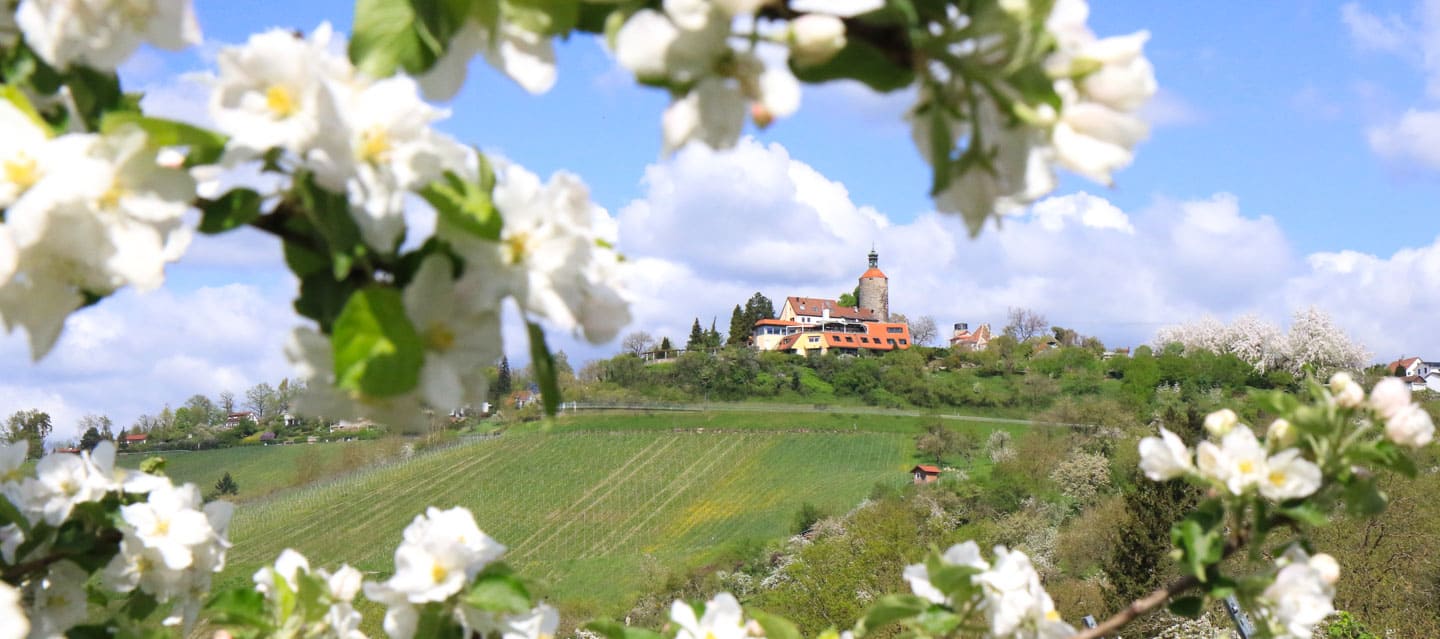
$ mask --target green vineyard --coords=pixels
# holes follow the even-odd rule
[[[906,482],[912,440],[906,435],[867,432],[843,433],[563,432],[513,433],[492,439],[470,442],[245,503],[238,508],[230,535],[234,544],[222,582],[237,585],[287,547],[298,549],[318,564],[348,562],[371,574],[388,573],[402,528],[426,506],[465,506],[474,512],[483,530],[508,546],[507,560],[533,578],[553,600],[605,609],[625,603],[628,596],[645,585],[647,563],[674,569],[702,562],[730,543],[770,540],[788,534],[795,513],[805,502],[839,513],[857,504],[877,482]]]

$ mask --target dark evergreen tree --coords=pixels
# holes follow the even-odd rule
[[[777,316],[772,301],[757,291],[746,303],[744,309],[744,313],[749,325],[753,326],[754,322],[763,319],[773,319]]]
[[[495,386],[496,396],[502,396],[509,394],[512,389],[512,375],[508,361],[508,357],[503,356],[499,365],[496,385]]]
[[[699,348],[703,348],[706,344],[707,333],[702,329],[697,317],[693,322],[690,334],[686,344],[686,349],[691,350]]]
[[[662,338],[658,347],[658,350],[663,351],[667,351],[674,350],[673,344],[668,337],[662,337]]]
[[[712,317],[712,325],[705,334],[705,343],[707,347],[713,348],[721,346],[723,339],[723,335],[717,331],[717,319]]]
[[[239,490],[238,485],[233,479],[230,473],[226,471],[220,480],[218,480],[214,487],[214,493],[216,496],[225,495],[237,495]]]
[[[80,442],[80,448],[83,450],[93,450],[98,443],[104,439],[98,429],[92,427],[83,432]]]
[[[1171,526],[1185,517],[1198,502],[1199,490],[1192,485],[1179,481],[1156,482],[1147,480],[1135,469],[1131,478],[1132,488],[1125,493],[1126,522],[1117,522],[1116,529],[1124,532],[1117,536],[1104,565],[1109,585],[1105,594],[1109,610],[1119,610],[1133,601],[1151,592],[1173,577],[1173,561],[1168,557],[1172,546],[1170,535]],[[1203,436],[1203,416],[1197,408],[1173,406],[1163,416],[1164,425],[1188,442]]]
[[[753,326],[755,321],[749,319],[745,312],[742,310],[741,306],[737,304],[733,310],[730,325],[728,345],[746,345]]]

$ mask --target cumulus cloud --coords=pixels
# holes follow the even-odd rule
[[[929,213],[901,222],[850,199],[843,185],[828,180],[778,146],[746,140],[729,153],[690,147],[671,161],[646,169],[645,196],[620,209],[621,246],[630,258],[636,297],[634,329],[682,340],[697,316],[706,327],[713,317],[723,332],[733,306],[758,290],[779,304],[786,295],[835,296],[854,287],[872,242],[890,279],[892,309],[910,316],[933,315],[943,327],[953,322],[1003,322],[1008,306],[1030,307],[1053,321],[1120,345],[1147,342],[1158,328],[1208,314],[1225,318],[1254,312],[1283,324],[1295,309],[1318,304],[1378,353],[1440,348],[1440,341],[1409,331],[1404,315],[1433,301],[1360,290],[1371,279],[1335,270],[1338,257],[1297,255],[1275,219],[1245,211],[1236,197],[1226,194],[1186,201],[1160,199],[1140,211],[1126,212],[1104,198],[1083,192],[1048,198],[973,241],[954,217]],[[1377,273],[1424,260],[1404,252],[1391,258],[1345,257]],[[1412,266],[1387,277],[1415,281]],[[1440,246],[1416,250],[1440,256]],[[1353,304],[1361,296],[1368,306]]]
[[[1395,55],[1417,67],[1424,76],[1429,102],[1440,100],[1440,0],[1418,0],[1409,18],[1393,14],[1377,15],[1352,1],[1341,8],[1341,19],[1347,28],[1352,41],[1358,49]],[[1411,107],[1402,114],[1388,118],[1369,127],[1366,132],[1367,141],[1374,152],[1397,168],[1409,170],[1415,165],[1428,170],[1440,170],[1440,152],[1435,151],[1435,143],[1440,140],[1440,107]]]

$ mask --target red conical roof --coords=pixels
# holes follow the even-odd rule
[[[876,267],[870,267],[861,277],[861,279],[876,278],[889,279],[881,270]]]

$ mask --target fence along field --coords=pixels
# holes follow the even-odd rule
[[[767,540],[787,535],[795,514],[806,501],[832,512],[843,512],[862,500],[876,482],[904,483],[911,453],[911,437],[899,433],[672,432],[596,432],[511,433],[498,438],[459,445],[401,463],[374,467],[345,477],[240,504],[231,529],[233,548],[222,582],[238,584],[288,546],[301,551],[318,565],[348,562],[372,574],[389,572],[402,528],[427,505],[469,507],[485,531],[510,547],[508,560],[536,579],[554,601],[612,612],[645,584],[647,563],[676,569],[706,560],[728,544],[748,539]]]

